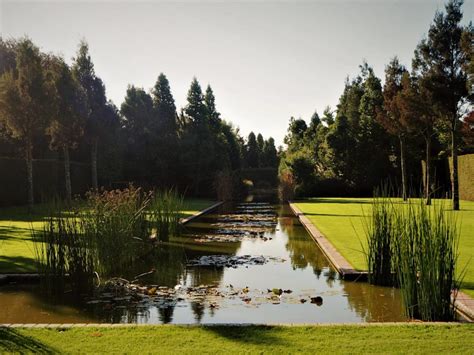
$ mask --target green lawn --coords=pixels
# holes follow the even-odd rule
[[[471,353],[474,346],[474,325],[470,324],[410,324],[406,325],[374,325],[362,326],[358,325],[302,326],[197,326],[190,327],[182,326],[146,326],[136,327],[76,328],[63,329],[21,328],[14,329],[0,328],[0,353],[9,352],[21,353],[30,352],[59,353],[211,353],[306,353],[310,354],[321,353],[349,353],[353,354],[382,353],[415,353],[424,354],[447,353]]]
[[[27,214],[27,207],[16,207],[0,209],[0,273],[17,272],[30,272],[35,271],[34,266],[34,246],[31,237],[31,228],[41,229],[45,215],[40,206],[34,214]],[[199,199],[186,199],[183,206],[182,217],[187,217],[212,205],[214,201]]]
[[[333,244],[346,259],[358,270],[367,270],[365,257],[362,251],[362,245],[366,246],[365,239],[364,216],[369,216],[371,212],[371,198],[312,198],[296,204],[301,210],[314,224]],[[474,298],[474,201],[461,201],[461,211],[456,212],[460,224],[459,267],[460,272],[466,266],[466,272],[464,278],[463,290]]]

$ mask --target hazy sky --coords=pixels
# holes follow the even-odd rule
[[[84,38],[88,41],[96,72],[105,82],[108,97],[119,107],[123,101],[128,83],[150,89],[161,71],[167,75],[178,107],[184,106],[191,78],[196,76],[204,88],[209,82],[214,89],[218,109],[223,117],[241,128],[242,134],[246,135],[252,130],[275,138],[278,144],[282,142],[290,115],[308,120],[316,108],[320,114],[327,105],[335,106],[343,89],[345,77],[356,75],[364,58],[373,66],[377,75],[382,78],[384,67],[393,55],[398,55],[402,63],[409,65],[416,45],[427,32],[436,10],[443,9],[444,1],[433,0],[411,1],[347,1],[223,2],[195,1],[182,2],[138,1],[119,2],[105,1],[65,1],[33,2],[0,0],[0,32],[3,37],[28,35],[42,50],[61,53],[69,62],[74,55],[79,41]],[[464,22],[472,20],[474,12],[474,0],[467,0],[464,5]]]

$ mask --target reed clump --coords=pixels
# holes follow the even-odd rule
[[[459,236],[456,218],[454,214],[446,210],[443,203],[438,201],[431,206],[427,206],[420,200],[396,211],[395,222],[395,236],[393,246],[393,265],[401,290],[406,312],[409,317],[429,321],[450,321],[455,319],[455,291],[459,288],[460,280],[456,280],[456,272]]]
[[[367,259],[369,282],[376,285],[391,286],[394,280],[393,274],[392,247],[395,230],[395,218],[396,214],[395,207],[391,199],[382,193],[376,192],[372,204],[372,213],[371,218],[365,220],[365,225],[367,240],[367,250],[365,254]]]
[[[427,321],[450,321],[455,319],[455,291],[459,288],[460,280],[456,280],[456,270],[458,254],[458,244],[459,236],[456,218],[452,212],[446,210],[442,201],[437,201],[431,206],[425,205],[422,199],[410,200],[406,203],[398,203],[385,195],[380,195],[375,197],[373,201],[371,218],[366,229],[368,246],[366,254],[369,272],[369,282],[380,285],[395,285],[400,287],[406,313],[411,318]]]
[[[183,206],[184,197],[179,192],[174,189],[168,189],[170,190],[156,191],[154,194],[149,207],[149,216],[148,214],[149,223],[152,229],[152,236],[158,240],[163,241],[168,241],[170,236],[177,236],[180,232],[180,217]]]
[[[84,235],[84,225],[82,221],[78,216],[78,210],[64,212],[63,205],[56,200],[50,207],[51,209],[42,231],[37,232],[33,230],[33,238],[35,241],[35,256],[41,278],[41,284],[44,291],[50,295],[59,295],[65,292],[67,286],[69,285],[74,295],[78,295],[90,292],[93,288],[93,274],[96,268],[96,260],[95,253],[91,240]]]

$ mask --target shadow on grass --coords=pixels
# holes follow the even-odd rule
[[[354,199],[334,198],[322,198],[316,197],[318,198],[309,198],[304,200],[298,201],[296,202],[303,202],[301,203],[308,202],[322,203],[341,204],[370,204],[373,202],[370,200],[359,199],[355,198]]]
[[[0,353],[39,353],[52,354],[59,353],[57,350],[31,337],[22,335],[18,330],[10,328],[6,328],[0,327]]]
[[[16,256],[12,257],[8,256],[0,256],[0,273],[19,273],[32,272],[36,272],[37,270],[35,266],[35,261],[33,257],[29,258],[30,257]]]
[[[350,214],[334,214],[316,213],[304,213],[304,215],[309,216],[315,216],[332,217],[364,217],[364,215],[362,214],[358,215]]]
[[[228,340],[238,342],[245,344],[246,343],[254,345],[284,345],[289,346],[290,344],[279,334],[283,333],[279,327],[260,325],[262,326],[217,326],[209,326],[203,325],[202,329],[213,333]]]

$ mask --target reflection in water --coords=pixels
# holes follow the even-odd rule
[[[325,322],[404,321],[399,291],[391,288],[374,287],[365,283],[348,282],[341,279],[312,239],[286,206],[278,206],[276,210],[278,215],[277,223],[267,223],[273,219],[270,206],[261,206],[254,202],[247,206],[223,206],[220,211],[202,218],[186,226],[184,235],[161,244],[150,253],[138,259],[133,267],[123,271],[121,277],[132,281],[138,275],[151,270],[157,270],[139,280],[142,285],[176,287],[183,290],[202,285],[215,285],[222,295],[203,294],[196,297],[185,293],[166,302],[159,302],[150,297],[143,301],[123,303],[112,297],[107,301],[88,304],[74,304],[66,295],[62,302],[53,304],[40,297],[36,286],[0,287],[0,323],[28,323],[32,322],[49,323],[97,322],[120,323],[202,323]],[[279,262],[271,261],[261,265],[242,265],[234,267],[211,267],[187,266],[188,261],[205,255],[262,256],[279,258]],[[239,237],[230,242],[212,240],[204,242],[206,235],[225,235],[227,221],[234,228],[239,225]],[[274,288],[292,291],[276,297],[266,290]],[[252,224],[258,226],[257,232],[245,224],[245,213],[251,215]],[[263,214],[265,223],[258,224],[258,214]],[[311,303],[311,298],[321,297],[323,302]]]

